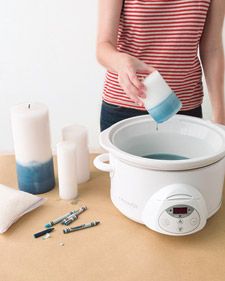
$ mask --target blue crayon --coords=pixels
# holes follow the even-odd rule
[[[53,228],[48,228],[50,229],[46,229],[40,232],[36,233],[33,235],[35,239],[36,238],[41,237],[42,236],[53,231],[55,229]]]

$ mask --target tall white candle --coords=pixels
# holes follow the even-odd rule
[[[63,128],[62,131],[62,139],[65,141],[70,141],[75,143],[76,145],[77,169],[77,174],[78,184],[83,183],[89,180],[90,176],[89,159],[88,139],[88,135],[87,130],[84,126],[73,124],[75,125],[69,125]]]
[[[36,194],[46,192],[50,190],[54,187],[54,175],[51,145],[49,123],[48,109],[44,104],[36,103],[29,104],[21,104],[14,106],[11,110],[11,118],[15,152],[17,168],[17,172],[19,187],[21,190]]]
[[[78,194],[77,178],[76,159],[76,145],[72,142],[64,141],[57,144],[57,155],[58,171],[59,193],[60,198],[67,200],[70,200],[76,198]]]

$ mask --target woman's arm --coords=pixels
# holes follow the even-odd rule
[[[145,90],[144,86],[137,77],[136,72],[138,71],[150,73],[155,69],[134,57],[128,54],[120,52],[116,49],[118,29],[123,2],[123,0],[99,0],[98,26],[97,45],[97,58],[100,64],[101,64],[108,69],[117,73],[118,73],[118,80],[121,87],[124,91],[132,100],[140,105],[143,105],[142,101],[137,97],[145,97]]]
[[[117,38],[120,16],[122,8],[123,0],[98,0],[98,23],[97,46],[97,58],[100,63],[101,64],[108,69],[116,72],[118,68],[118,63],[117,59],[118,57],[118,53],[116,49]]]
[[[200,56],[205,76],[210,99],[211,104],[212,108],[212,120],[218,123],[225,124],[225,116],[224,93],[224,55],[222,37],[223,24],[225,11],[225,0],[212,0],[209,10],[203,34],[200,43]]]

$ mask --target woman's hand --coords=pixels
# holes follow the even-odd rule
[[[118,80],[121,87],[124,91],[130,98],[130,99],[136,103],[140,106],[143,106],[143,101],[139,98],[145,98],[145,85],[139,80],[137,76],[137,72],[149,74],[155,70],[154,67],[151,66],[128,54],[122,53],[118,53],[117,64],[116,66],[116,70],[118,74]]]

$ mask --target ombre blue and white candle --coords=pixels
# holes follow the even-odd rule
[[[161,75],[157,70],[154,70],[143,82],[146,87],[146,98],[142,100],[146,109],[154,120],[158,123],[161,123],[167,120],[177,113],[181,108],[182,104],[176,95]]]
[[[48,109],[46,105],[39,103],[33,103],[29,104],[21,104],[14,106],[11,110],[11,116],[12,128],[16,161],[18,184],[20,190],[34,194],[38,194],[47,192],[54,188],[55,184],[53,161],[51,146]]]

